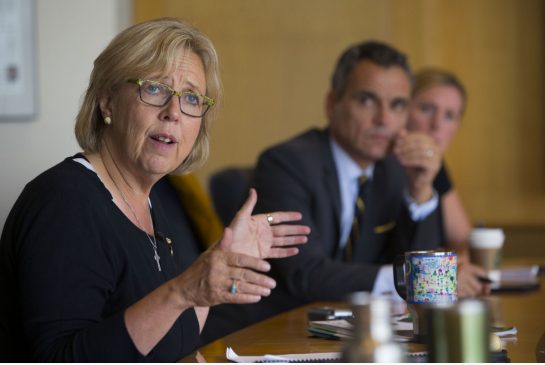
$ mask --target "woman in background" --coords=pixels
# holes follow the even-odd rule
[[[441,154],[444,153],[458,130],[460,122],[466,108],[467,96],[464,86],[455,75],[447,71],[432,68],[419,71],[415,75],[415,81],[409,113],[408,130],[422,132],[431,136],[435,141]],[[458,283],[460,297],[473,296],[489,292],[489,287],[479,281],[479,277],[486,277],[486,272],[481,268],[469,263],[467,248],[467,243],[471,229],[470,221],[458,194],[451,181],[444,160],[434,182],[434,187],[440,197],[440,201],[443,226],[443,236],[447,247],[458,251],[460,264]]]

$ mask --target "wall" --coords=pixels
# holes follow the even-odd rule
[[[538,0],[342,0],[261,0],[200,1],[174,0],[151,1],[135,0],[135,21],[161,16],[175,16],[187,19],[209,35],[219,51],[226,95],[224,108],[213,130],[211,156],[208,163],[199,173],[204,183],[212,172],[225,166],[253,164],[258,154],[263,148],[315,125],[324,126],[323,100],[336,57],[351,43],[372,38],[390,42],[409,54],[413,67],[440,66],[454,70],[465,82],[469,92],[469,105],[458,136],[446,155],[448,166],[473,221],[493,225],[545,225],[545,89],[545,2]]]
[[[204,183],[212,172],[224,166],[253,164],[259,152],[265,147],[314,125],[325,125],[322,102],[336,57],[347,45],[363,39],[374,38],[391,42],[408,53],[414,66],[436,65],[451,68],[466,82],[470,95],[470,103],[459,134],[446,157],[457,186],[474,222],[503,225],[522,225],[545,226],[545,107],[545,3],[538,0],[412,0],[345,0],[341,1],[317,0],[232,0],[228,1],[134,0],[134,21],[167,15],[186,18],[209,34],[219,50],[226,97],[223,111],[213,130],[211,158],[199,174]],[[79,150],[73,135],[74,118],[94,59],[111,38],[132,21],[131,0],[48,0],[36,2],[36,25],[39,113],[32,121],[0,121],[0,226],[26,182],[61,159]]]
[[[20,121],[0,120],[0,169],[2,176],[0,186],[0,228],[4,225],[5,219],[17,197],[27,182],[41,172],[59,162],[64,158],[79,151],[73,132],[74,121],[78,108],[81,96],[86,88],[93,60],[119,30],[129,24],[132,18],[132,2],[125,0],[49,0],[35,2],[37,60],[38,115],[30,120]]]

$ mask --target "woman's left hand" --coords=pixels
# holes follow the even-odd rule
[[[304,225],[283,224],[283,223],[301,220],[302,216],[299,212],[276,212],[265,214],[251,215],[257,201],[257,192],[252,188],[247,199],[229,226],[233,232],[233,241],[231,247],[232,252],[242,253],[264,259],[271,258],[282,258],[292,256],[298,253],[298,248],[290,246],[306,243],[310,228]]]

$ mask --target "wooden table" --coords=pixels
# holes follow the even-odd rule
[[[536,347],[541,337],[545,335],[545,278],[541,276],[540,281],[541,286],[539,291],[527,293],[518,293],[502,294],[496,295],[499,303],[501,316],[505,324],[516,326],[518,331],[516,342],[507,344],[508,355],[512,362],[536,362]],[[517,265],[534,264],[545,265],[545,259],[521,259],[519,260],[508,260],[509,265]]]
[[[316,306],[326,305],[338,307],[348,307],[342,303],[316,303],[311,305],[299,308],[276,316],[238,331],[205,346],[180,361],[185,362],[228,362],[225,356],[226,347],[231,346],[240,356],[253,355],[299,353],[342,351],[343,341],[327,340],[311,337],[306,330],[308,322],[307,317],[308,308]],[[528,293],[504,293],[492,296],[492,300],[497,301],[501,318],[506,325],[515,325],[518,330],[517,341],[505,343],[508,355],[512,362],[536,362],[535,352],[537,343],[545,333],[545,278],[541,278],[541,290]],[[545,259],[533,260],[510,260],[508,266],[532,263],[545,264]],[[410,349],[414,351],[423,350],[423,345],[410,343]]]

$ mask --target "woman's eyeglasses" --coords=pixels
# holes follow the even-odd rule
[[[162,107],[168,104],[173,96],[178,96],[179,98],[180,108],[182,113],[191,117],[203,117],[210,108],[215,104],[215,100],[207,96],[191,91],[177,91],[165,84],[153,80],[137,79],[129,79],[128,82],[133,83],[139,86],[139,95],[142,102],[151,106]]]

